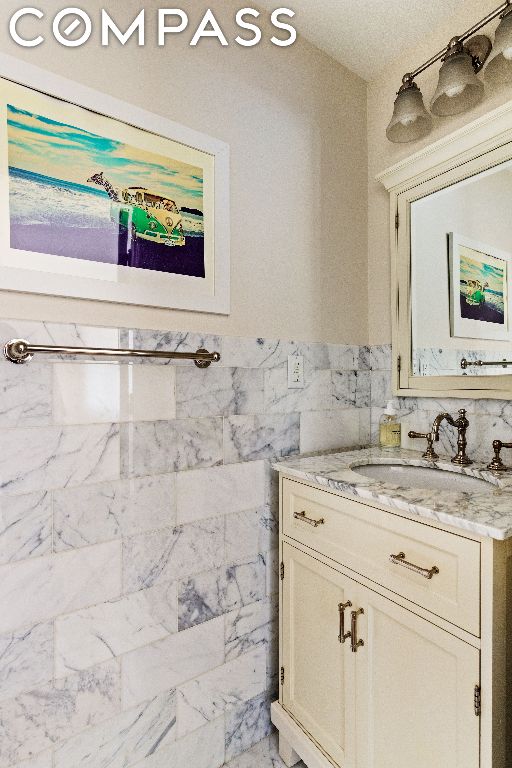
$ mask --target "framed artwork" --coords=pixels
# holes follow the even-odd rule
[[[24,64],[22,83],[19,76],[20,62],[0,55],[0,287],[13,290],[107,301],[228,314],[230,306],[229,146],[146,111]]]
[[[511,255],[492,247],[453,233],[448,235],[449,245],[450,291],[450,305],[451,337],[494,340],[509,340],[508,272]]]

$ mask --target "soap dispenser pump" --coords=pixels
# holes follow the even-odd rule
[[[392,400],[390,400],[385,410],[380,419],[379,426],[379,444],[381,449],[392,449],[401,447],[401,425],[398,419],[398,414],[395,408]]]

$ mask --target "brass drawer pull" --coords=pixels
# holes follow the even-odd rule
[[[306,516],[306,511],[299,512],[294,512],[294,518],[305,522],[314,527],[325,524],[324,518],[320,518],[319,520],[315,520]]]
[[[429,580],[435,575],[439,574],[439,569],[436,565],[429,569],[418,566],[405,560],[406,555],[402,551],[396,555],[390,555],[390,560],[393,564],[402,566],[420,575]]]
[[[365,642],[361,639],[357,640],[357,617],[364,614],[364,610],[365,609],[361,608],[357,611],[351,611],[351,648],[352,652],[356,653],[359,647],[363,647]]]
[[[344,644],[347,639],[351,637],[351,631],[345,633],[345,618],[344,613],[346,608],[352,607],[351,601],[344,603],[339,603],[338,607],[339,615],[339,632],[338,639],[340,643]]]

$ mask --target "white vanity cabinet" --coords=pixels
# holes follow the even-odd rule
[[[280,733],[280,752],[286,764],[293,765],[301,757],[310,768],[509,768],[512,764],[512,739],[510,711],[512,638],[506,636],[512,629],[510,600],[507,614],[507,589],[512,587],[511,544],[484,538],[348,498],[336,493],[281,476],[280,699],[272,707],[272,718]]]

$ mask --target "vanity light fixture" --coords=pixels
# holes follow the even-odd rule
[[[492,54],[486,67],[484,75],[487,82],[498,85],[508,82],[512,79],[512,5],[502,14],[500,23],[496,31]]]
[[[512,0],[507,0],[463,34],[451,39],[448,45],[415,70],[405,75],[395,101],[393,115],[386,131],[387,138],[392,142],[398,143],[415,141],[427,135],[432,128],[432,119],[424,105],[422,95],[415,81],[418,76],[437,62],[442,61],[437,88],[430,105],[431,112],[437,116],[455,115],[473,107],[483,99],[484,85],[477,76],[491,54],[492,44],[488,36],[475,34],[481,29],[496,18],[501,17],[501,22],[496,32],[495,49],[486,71],[486,80],[501,83],[512,79]]]

